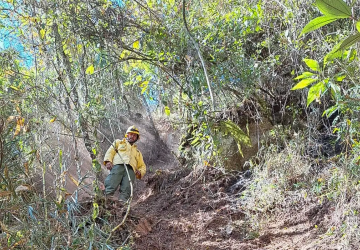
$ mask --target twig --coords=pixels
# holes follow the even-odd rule
[[[194,186],[202,177],[204,174],[206,170],[205,168],[197,180],[189,186],[187,187],[182,188],[184,187],[180,187],[181,190],[184,190]]]
[[[121,246],[124,246],[127,241],[129,238],[131,234],[129,232],[129,234],[125,240],[122,244]]]

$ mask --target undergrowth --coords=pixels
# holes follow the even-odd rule
[[[315,157],[309,156],[309,139],[302,133],[294,133],[290,141],[288,136],[284,136],[284,130],[274,130],[269,133],[278,138],[288,138],[283,140],[278,140],[261,149],[257,157],[261,159],[260,163],[251,166],[253,180],[249,185],[246,190],[241,193],[239,200],[249,222],[249,231],[261,234],[277,216],[281,215],[301,212],[314,206],[321,206],[325,204],[330,208],[327,214],[318,226],[315,221],[311,221],[316,229],[320,228],[317,232],[319,239],[315,245],[322,246],[328,244],[342,246],[338,249],[352,249],[360,243],[359,217],[360,209],[360,179],[358,174],[359,168],[359,147],[354,147],[352,151],[344,152],[331,157],[322,155]]]

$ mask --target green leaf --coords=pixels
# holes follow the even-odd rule
[[[191,145],[195,145],[200,139],[200,137],[196,137],[191,143]]]
[[[316,79],[310,78],[306,79],[305,79],[296,84],[291,90],[303,89],[304,88],[308,86],[312,83],[318,80],[316,77]]]
[[[319,65],[317,61],[312,59],[305,59],[303,60],[309,68],[315,71],[320,71],[320,69]]]
[[[343,50],[351,46],[360,40],[360,33],[358,33],[356,34],[351,36],[344,40],[341,44],[339,48],[339,50]]]
[[[164,109],[165,114],[168,116],[170,115],[170,110],[168,106],[165,106]]]
[[[338,107],[337,106],[333,106],[329,108],[323,112],[322,116],[326,115],[326,117],[329,117],[338,110]]]
[[[326,89],[325,82],[323,81],[320,82],[312,86],[309,90],[307,100],[307,106],[309,106],[315,99],[319,99],[321,95]]]
[[[338,44],[334,46],[332,50],[325,56],[324,61],[324,65],[328,64],[326,63],[328,62],[336,58],[337,58],[341,57],[343,53],[339,48],[341,44],[342,43],[338,43]]]
[[[15,89],[13,90],[19,91],[19,88],[16,87],[11,85],[10,88]]]
[[[348,59],[350,63],[351,62],[355,59],[357,55],[357,52],[353,47],[350,51]]]
[[[340,18],[336,16],[320,16],[310,21],[303,29],[300,34],[300,36],[307,33],[317,29],[338,19]]]
[[[140,42],[139,41],[135,41],[133,44],[133,48],[138,49],[140,48]]]
[[[94,67],[95,66],[91,65],[86,69],[86,74],[89,74],[90,75],[94,73]]]
[[[336,84],[332,83],[330,83],[331,91],[332,98],[335,100],[339,98],[337,98],[340,94],[341,96],[341,91],[340,87]]]
[[[124,59],[126,57],[130,54],[130,51],[126,50],[123,50],[120,56],[120,59]]]
[[[331,15],[336,16],[339,18],[347,18],[351,16],[351,10],[349,6],[347,6],[345,2],[341,0],[316,0],[315,3],[315,4],[324,15]]]
[[[303,72],[302,75],[298,76],[295,78],[294,79],[294,80],[298,80],[306,78],[309,78],[315,75],[314,73],[308,72]]]
[[[94,202],[93,205],[93,210],[92,219],[94,220],[98,217],[99,213],[99,206],[98,204]]]
[[[141,85],[142,89],[141,94],[142,94],[147,90],[149,81],[144,81]]]
[[[356,29],[357,27],[358,32],[360,32],[360,22],[359,20],[356,24]]]
[[[325,64],[329,61],[342,56],[344,50],[351,46],[357,42],[360,41],[360,33],[358,33],[356,34],[351,36],[347,38],[343,41],[334,46],[334,47],[331,52],[330,52],[325,56],[324,60],[324,64]]]
[[[40,30],[40,35],[41,39],[44,39],[45,35],[45,30],[43,29]]]
[[[226,120],[228,121],[221,121],[220,123],[221,129],[225,134],[230,133],[236,141],[240,155],[242,155],[243,157],[242,146],[243,145],[250,147],[251,147],[251,141],[249,136],[236,124],[230,120]]]
[[[335,77],[335,81],[341,82],[345,77],[346,79],[346,75],[340,75]]]
[[[93,169],[96,173],[100,173],[101,171],[101,164],[97,161],[99,160],[93,159],[92,161],[92,165]]]

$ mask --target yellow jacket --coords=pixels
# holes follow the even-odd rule
[[[110,147],[107,151],[104,158],[104,165],[109,161],[113,163],[113,165],[122,164],[127,164],[131,165],[134,171],[139,170],[141,174],[140,180],[145,174],[146,172],[146,166],[143,160],[143,157],[141,153],[137,148],[138,147],[134,144],[132,145],[126,141],[125,137],[123,140],[121,140],[117,139]]]

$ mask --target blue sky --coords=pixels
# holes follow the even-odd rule
[[[17,36],[16,31],[17,30],[10,29],[6,29],[6,27],[12,27],[17,25],[16,21],[10,20],[6,18],[1,18],[0,16],[0,51],[12,48],[17,51],[18,51],[22,60],[22,65],[26,66],[27,67],[31,67],[33,63],[33,56],[28,52],[27,52],[22,43],[21,39]],[[11,7],[8,3],[4,1],[0,1],[0,7],[8,8],[12,8]]]
[[[21,39],[16,35],[14,31],[11,32],[5,29],[6,28],[1,28],[1,24],[5,26],[8,25],[14,26],[14,23],[11,23],[12,21],[4,19],[1,20],[1,16],[0,18],[0,51],[7,49],[12,48],[19,52],[21,57],[23,61],[23,65],[27,67],[31,67],[33,64],[33,55],[28,52],[27,52],[22,43]],[[124,7],[125,5],[124,1],[122,0],[112,0],[112,2],[120,7]],[[11,8],[9,4],[4,1],[0,1],[0,7]]]
[[[21,39],[15,34],[8,31],[4,29],[0,29],[0,51],[7,49],[13,48],[15,50],[19,52],[20,57],[22,60],[22,65],[23,65],[29,68],[33,65],[33,56],[28,52],[27,52],[22,43]]]

